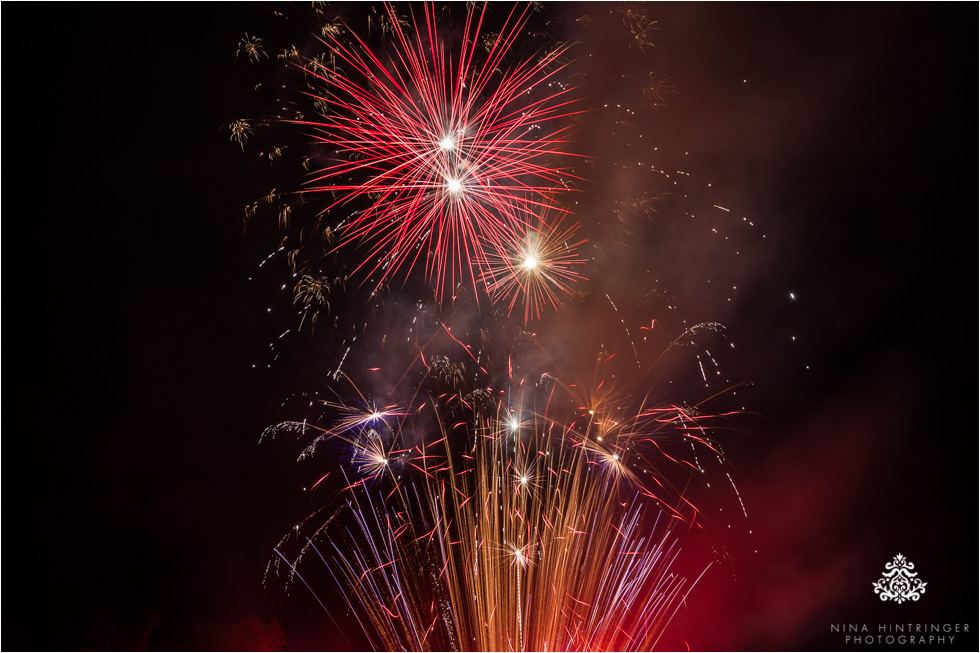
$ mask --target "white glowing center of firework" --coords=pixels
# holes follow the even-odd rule
[[[536,268],[538,264],[538,260],[533,256],[527,256],[524,261],[522,265],[523,268],[528,270]]]
[[[528,477],[524,476],[520,478],[520,481],[522,485],[526,485],[528,481]]]
[[[460,180],[451,178],[447,178],[446,181],[448,191],[452,193],[456,194],[461,192],[463,188],[462,184]]]
[[[518,424],[517,420],[512,419],[509,423],[509,425],[510,429],[515,430],[517,429],[519,424]]]
[[[453,138],[447,134],[439,143],[440,148],[447,151],[454,149],[455,145]]]
[[[368,417],[372,420],[376,420],[380,418],[381,414],[378,412],[374,412]]]
[[[619,458],[618,454],[613,454],[612,458],[613,458],[614,461],[618,461],[619,459]]]

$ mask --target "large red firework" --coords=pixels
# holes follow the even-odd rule
[[[486,8],[468,10],[458,51],[438,32],[436,10],[427,5],[404,18],[387,5],[384,25],[390,35],[386,49],[375,52],[360,37],[326,33],[324,42],[333,65],[316,67],[319,90],[311,94],[321,110],[315,119],[298,121],[318,140],[325,164],[313,175],[309,189],[333,194],[325,212],[359,199],[351,217],[340,227],[341,247],[354,240],[365,245],[367,253],[357,269],[378,285],[422,264],[439,297],[467,278],[475,284],[484,275],[480,262],[505,257],[525,237],[533,215],[554,204],[556,195],[566,189],[567,172],[555,164],[565,153],[565,126],[556,123],[573,112],[567,90],[555,78],[563,46],[528,59],[510,61],[508,55],[526,20],[529,8],[512,9],[499,32],[483,32]]]

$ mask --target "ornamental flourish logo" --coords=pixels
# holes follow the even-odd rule
[[[918,573],[913,571],[915,565],[907,560],[900,552],[891,562],[886,564],[884,574],[873,586],[876,593],[882,601],[893,600],[900,604],[907,600],[917,601],[925,591],[926,583],[917,578]]]

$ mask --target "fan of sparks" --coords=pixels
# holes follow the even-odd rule
[[[305,443],[303,458],[310,458],[321,445],[335,460],[310,490],[319,493],[332,483],[341,501],[329,500],[323,510],[335,510],[327,521],[316,511],[280,542],[274,567],[306,582],[298,567],[306,554],[323,561],[376,650],[648,650],[655,645],[692,585],[671,569],[679,550],[671,526],[692,519],[697,511],[678,493],[672,508],[659,466],[692,465],[668,455],[665,444],[717,453],[707,436],[709,416],[696,416],[677,406],[625,408],[623,397],[599,385],[589,392],[559,384],[546,375],[539,383],[495,395],[487,387],[469,394],[445,393],[414,405],[379,405],[359,394],[358,402],[324,401],[331,426],[293,422],[271,428],[268,435],[289,431]],[[304,543],[298,556],[287,558],[283,546],[298,537]]]
[[[316,80],[309,94],[318,110],[315,117],[292,121],[316,140],[316,166],[306,190],[330,195],[323,212],[340,212],[342,207],[353,207],[337,231],[343,237],[338,247],[359,242],[363,253],[356,266],[361,275],[376,287],[421,267],[441,298],[462,282],[485,283],[509,295],[508,277],[518,268],[509,263],[530,229],[544,233],[537,218],[556,206],[559,194],[568,191],[569,172],[555,164],[571,156],[566,150],[567,117],[575,111],[567,89],[556,78],[564,48],[560,46],[530,59],[511,61],[509,56],[530,12],[528,5],[513,7],[499,32],[484,31],[487,9],[470,6],[457,47],[440,33],[436,8],[426,4],[402,18],[387,4],[388,46],[374,51],[359,36],[328,29],[323,40],[328,56],[312,60],[307,70]],[[541,307],[538,294],[527,297],[529,317]],[[489,260],[508,264],[486,267]]]

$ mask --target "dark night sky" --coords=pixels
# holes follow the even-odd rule
[[[681,250],[702,266],[696,274],[730,280],[742,288],[733,303],[695,306],[726,326],[737,350],[727,367],[730,378],[755,381],[744,401],[767,418],[728,448],[749,510],[749,525],[726,540],[734,570],[711,572],[692,594],[672,633],[698,649],[840,649],[828,631],[831,623],[976,622],[975,418],[972,278],[975,199],[976,5],[857,4],[650,5],[660,24],[655,62],[678,90],[648,130],[667,158],[680,156],[695,177],[712,182],[711,197],[755,221],[768,240],[746,240],[747,255],[730,267],[711,240],[681,233],[677,242],[652,246],[649,259],[673,270],[677,294],[697,295],[697,284],[677,272]],[[262,167],[231,143],[221,125],[245,113],[256,72],[234,54],[243,34],[261,34],[272,18],[264,5],[8,5],[8,242],[17,253],[8,286],[8,368],[3,648],[82,648],[84,633],[98,620],[132,626],[146,607],[159,609],[167,638],[188,624],[278,618],[291,648],[339,647],[305,594],[286,599],[260,586],[267,555],[297,513],[287,490],[290,464],[255,446],[262,428],[280,418],[290,370],[252,371],[272,332],[263,312],[267,298],[246,281],[270,245],[242,233],[241,208],[269,188]],[[898,552],[906,554],[930,586],[918,604],[881,605],[869,587]],[[554,8],[574,18],[605,5]],[[975,633],[948,650],[976,650]]]

